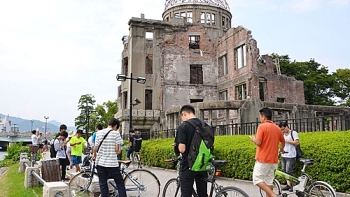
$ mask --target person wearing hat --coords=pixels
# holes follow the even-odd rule
[[[71,147],[69,142],[70,140],[75,134],[73,131],[69,131],[68,134],[68,136],[66,140],[67,145],[66,154],[69,162],[69,166],[68,164],[67,166],[68,171],[70,169],[72,169],[73,165],[72,167],[71,152]]]

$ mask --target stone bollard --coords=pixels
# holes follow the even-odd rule
[[[43,189],[43,197],[53,197],[57,195],[55,194],[60,194],[60,196],[65,197],[70,197],[69,192],[69,188],[67,184],[63,182],[45,182]]]
[[[21,173],[25,171],[26,167],[25,163],[26,164],[29,166],[30,166],[30,161],[27,159],[21,159],[20,162],[18,173]]]
[[[28,153],[24,152],[20,154],[20,161],[24,159],[28,159]]]
[[[35,167],[27,167],[25,170],[25,175],[24,184],[25,188],[30,188],[34,186],[38,186],[39,184],[39,182],[36,177],[32,175],[32,171],[36,172],[39,176],[40,175],[40,171],[39,168]]]

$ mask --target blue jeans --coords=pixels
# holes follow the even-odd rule
[[[294,176],[294,174],[293,170],[296,162],[296,158],[290,158],[282,157],[282,171],[290,175]]]
[[[106,167],[97,165],[97,170],[99,178],[99,182],[101,194],[101,197],[107,197],[109,196],[108,183],[108,179],[110,178],[114,179],[115,182],[118,189],[118,191],[119,197],[126,197],[126,191],[124,182],[120,172],[120,168],[118,167]]]

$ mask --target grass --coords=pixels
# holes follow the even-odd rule
[[[40,185],[36,187],[26,189],[24,186],[24,177],[25,177],[24,173],[18,173],[19,163],[9,166],[4,174],[0,176],[0,183],[1,187],[0,192],[0,197],[39,197],[43,196],[43,187],[44,186]]]

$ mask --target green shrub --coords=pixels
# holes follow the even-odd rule
[[[299,133],[301,147],[304,153],[304,158],[314,158],[314,164],[307,167],[305,171],[315,179],[327,182],[333,186],[333,188],[340,192],[350,192],[350,168],[348,164],[350,160],[349,147],[350,131],[342,132],[315,132]],[[227,160],[228,164],[221,168],[222,172],[222,176],[239,179],[251,180],[253,168],[255,161],[255,156],[256,146],[249,140],[248,136],[237,135],[235,136],[215,136],[214,151],[215,159],[222,160]],[[163,161],[166,159],[174,158],[173,147],[171,146],[174,140],[172,137],[171,139],[164,139],[144,140],[142,146],[141,155],[144,165],[166,168],[170,168],[173,166]],[[296,175],[301,175],[302,163],[298,161],[295,170]]]

